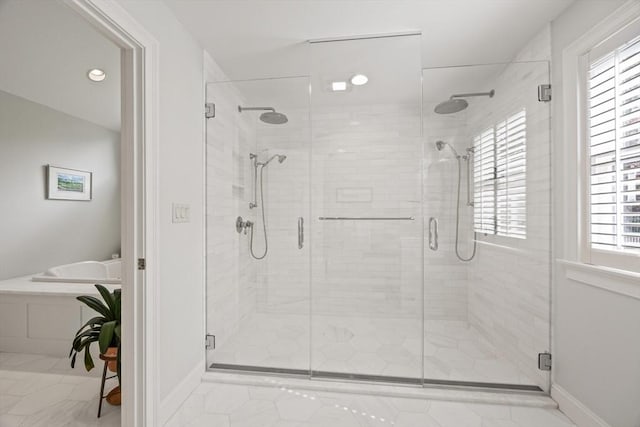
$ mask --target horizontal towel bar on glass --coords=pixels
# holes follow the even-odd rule
[[[372,220],[379,220],[402,221],[413,221],[415,217],[320,217],[317,219],[322,220],[363,220],[367,221]]]

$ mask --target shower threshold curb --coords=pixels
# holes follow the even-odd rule
[[[504,390],[456,387],[427,384],[425,386],[372,383],[368,382],[342,381],[329,378],[304,378],[292,375],[274,374],[220,370],[209,370],[202,377],[203,384],[210,383],[219,383],[284,389],[334,393],[355,394],[427,400],[450,401],[485,404],[510,405],[528,407],[551,408],[558,408],[557,403],[547,394],[541,391]]]

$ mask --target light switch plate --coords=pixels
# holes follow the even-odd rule
[[[190,222],[190,204],[186,204],[172,203],[172,223],[186,223]]]

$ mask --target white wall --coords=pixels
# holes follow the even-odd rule
[[[599,273],[593,269],[580,269],[569,278],[566,272],[572,269],[557,265],[554,282],[553,355],[554,367],[552,395],[560,401],[560,408],[574,418],[581,426],[594,426],[633,427],[640,425],[640,341],[637,336],[640,329],[640,300],[631,296],[608,291],[598,287],[616,281],[625,281],[633,288],[640,286],[637,279],[622,279]],[[573,100],[563,98],[562,51],[622,4],[620,0],[598,1],[577,1],[552,23],[552,37],[554,104],[553,120],[555,173],[554,182],[554,226],[556,230],[555,257],[576,261],[575,241],[561,239],[565,229],[574,225],[576,220],[566,213],[575,210],[566,200],[573,200],[570,193],[576,189],[563,189],[569,160],[562,157],[564,145],[576,142],[563,140],[564,127],[563,106]]]
[[[119,133],[22,98],[0,91],[0,205],[2,220],[0,226],[1,243],[0,248],[0,279],[4,279],[43,271],[52,266],[86,260],[103,260],[111,258],[111,254],[120,252],[120,138]],[[93,172],[93,198],[90,202],[80,201],[46,200],[46,164]]]
[[[203,122],[204,118],[203,51],[162,2],[119,0],[124,9],[135,19],[157,40],[159,47],[159,128],[158,155],[159,173],[158,184],[160,209],[159,217],[159,259],[147,261],[159,264],[159,281],[148,285],[156,288],[158,293],[157,354],[159,376],[157,380],[160,403],[158,426],[163,424],[199,382],[204,366],[203,272],[204,230],[203,224],[204,164]],[[171,220],[171,206],[173,202],[189,204],[191,208],[191,222],[173,224]]]

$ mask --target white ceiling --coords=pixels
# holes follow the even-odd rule
[[[510,61],[521,47],[574,0],[165,0],[184,25],[213,56],[229,77],[233,80],[296,75],[309,75],[312,64],[308,39],[356,35],[422,31],[420,47],[422,67],[501,62]],[[58,0],[0,0],[0,89],[111,129],[120,129],[120,112],[119,49]],[[395,74],[404,60],[395,63],[388,49],[377,49],[374,42],[360,57],[377,66],[371,72],[371,87],[385,75],[384,63]],[[104,68],[109,75],[102,84],[90,83],[85,72],[92,67]],[[355,54],[346,62],[343,56],[335,54],[335,71],[347,72],[348,62],[359,63]],[[325,64],[326,71],[332,69],[332,64]]]
[[[73,11],[58,0],[0,0],[0,90],[16,95],[113,130],[120,130],[120,50]],[[91,82],[86,76],[87,71],[93,67],[103,68],[107,73],[107,79],[100,83]]]
[[[575,0],[164,0],[181,21],[233,80],[309,74],[309,52],[305,40],[319,38],[412,31],[418,30],[422,32],[421,50],[423,67],[429,67],[504,62],[510,61],[522,46]]]

